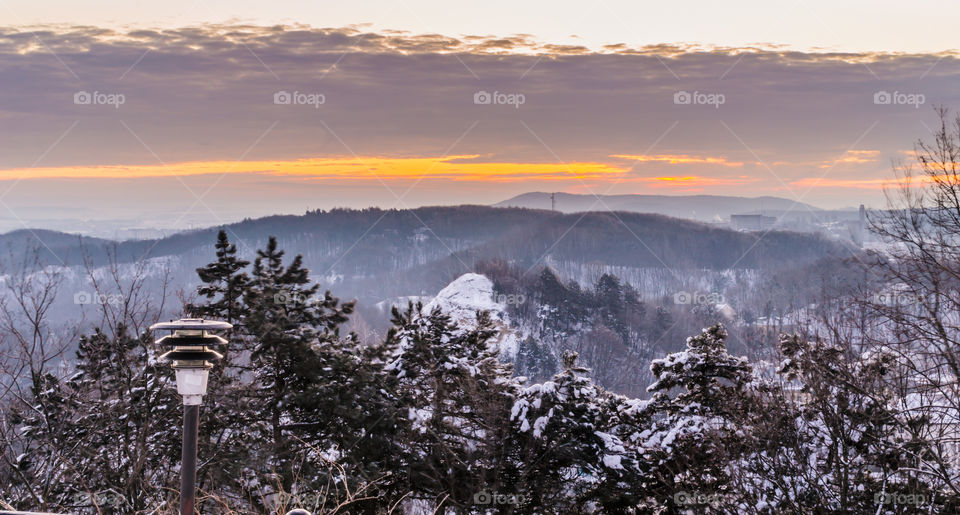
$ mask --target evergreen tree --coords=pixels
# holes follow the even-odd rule
[[[666,309],[662,306],[658,306],[655,311],[650,314],[652,319],[648,326],[648,337],[651,347],[651,351],[662,349],[667,346],[667,338],[675,324],[673,315]]]
[[[311,459],[336,460],[336,471],[318,467],[316,483],[328,485],[327,498],[343,502],[347,489],[352,492],[363,491],[363,500],[350,505],[351,511],[370,510],[391,504],[408,492],[394,490],[391,486],[402,469],[401,443],[397,438],[398,427],[393,418],[397,412],[396,399],[390,392],[398,391],[395,375],[383,370],[389,359],[385,345],[364,346],[354,338],[328,339],[317,345],[319,372],[316,382],[304,396],[310,401],[298,404],[298,418],[307,422],[301,423],[299,435]],[[315,456],[317,450],[324,450],[324,456]]]
[[[250,263],[238,257],[236,245],[230,242],[225,230],[219,230],[215,247],[215,261],[196,269],[201,283],[197,290],[198,296],[206,302],[187,304],[184,309],[188,316],[224,321],[234,325],[233,329],[222,333],[228,342],[225,348],[216,349],[223,355],[212,371],[201,417],[198,454],[206,457],[205,464],[198,473],[198,487],[202,490],[216,486],[235,484],[236,480],[240,476],[241,464],[251,442],[234,429],[243,425],[249,408],[246,404],[241,377],[249,372],[249,357],[252,350],[252,341],[242,328],[248,312],[243,296],[249,284],[249,278],[244,270]]]
[[[559,280],[553,270],[548,267],[544,267],[541,271],[537,285],[537,289],[541,302],[547,303],[555,306],[559,306],[570,300],[567,293],[567,289]]]
[[[636,503],[636,492],[640,491],[637,455],[621,437],[623,419],[619,418],[618,396],[608,393],[585,376],[586,370],[576,364],[576,354],[567,352],[563,355],[564,369],[550,381],[523,388],[512,408],[511,415],[514,431],[507,445],[516,448],[519,472],[513,489],[526,501],[520,512],[539,513],[545,510],[570,513],[590,511],[600,507],[613,512],[624,510]]]
[[[202,304],[188,304],[184,309],[190,316],[220,320],[236,325],[240,324],[246,314],[246,307],[243,301],[243,296],[250,279],[243,270],[251,263],[238,257],[236,245],[230,242],[225,230],[219,230],[216,245],[216,261],[196,269],[201,283],[196,292],[207,301]]]
[[[624,322],[624,313],[625,309],[623,288],[618,278],[609,274],[603,274],[598,280],[594,288],[597,306],[600,318],[605,325],[619,334],[625,340],[627,340],[626,329]]]
[[[529,378],[532,381],[540,381],[545,380],[553,376],[557,371],[557,361],[549,347],[533,338],[532,336],[527,336],[519,345],[515,363],[517,373]]]
[[[206,398],[213,416],[202,424],[201,451],[209,465],[201,470],[201,485],[215,485],[224,499],[261,509],[273,509],[292,491],[322,492],[326,502],[336,504],[363,488],[365,504],[378,503],[378,480],[393,469],[390,460],[396,457],[384,415],[393,410],[385,406],[389,375],[382,373],[383,345],[365,348],[352,336],[339,338],[338,327],[352,311],[353,303],[342,305],[328,293],[318,298],[318,287],[312,283],[299,255],[286,267],[275,239],[271,238],[254,263],[252,280],[244,271],[248,262],[236,258],[236,249],[221,231],[218,237],[216,261],[198,269],[201,296],[209,300],[208,304],[191,306],[191,314],[228,320],[237,326],[229,337],[234,350],[216,371],[223,371]]]
[[[34,384],[31,406],[18,411],[16,421],[32,443],[21,473],[29,475],[33,487],[46,484],[43,497],[29,496],[20,500],[23,507],[82,513],[120,514],[137,512],[161,505],[170,500],[170,489],[175,483],[175,464],[179,463],[180,433],[178,424],[180,400],[162,364],[151,358],[149,348],[152,342],[148,335],[138,338],[130,336],[124,327],[118,327],[113,337],[97,329],[92,335],[80,337],[77,355],[77,373],[65,381],[46,373]]]
[[[33,376],[29,392],[29,397],[9,406],[4,415],[4,423],[15,431],[19,438],[15,449],[8,442],[4,447],[4,461],[10,468],[0,467],[0,475],[4,480],[3,488],[4,500],[24,509],[43,510],[84,505],[79,493],[89,488],[78,488],[77,477],[62,454],[71,443],[81,441],[84,431],[75,422],[76,407],[80,404],[77,395],[65,385],[63,381],[52,373],[40,373]]]
[[[563,335],[570,321],[570,298],[565,287],[557,278],[554,272],[549,267],[543,267],[536,288],[537,300],[541,303],[537,313],[539,325],[540,334],[552,339],[558,335]]]
[[[244,301],[249,311],[244,322],[245,329],[254,342],[249,361],[256,378],[247,393],[249,397],[248,428],[260,438],[268,442],[262,470],[274,470],[277,487],[288,493],[295,481],[298,441],[303,432],[315,426],[315,421],[303,419],[305,414],[316,413],[314,393],[322,378],[323,361],[316,347],[339,339],[338,326],[346,321],[354,306],[352,302],[342,304],[328,292],[315,299],[320,286],[311,283],[308,270],[302,265],[302,256],[298,255],[285,267],[282,260],[284,252],[278,249],[276,238],[270,237],[266,249],[257,251],[250,283],[244,294]],[[250,479],[259,482],[263,477]]]
[[[490,344],[495,333],[488,312],[478,312],[476,327],[458,329],[439,308],[424,314],[421,305],[411,306],[402,314],[395,307],[393,325],[385,341],[391,361],[384,368],[396,377],[396,398],[399,447],[403,452],[403,486],[417,498],[439,500],[439,505],[464,508],[473,504],[475,495],[484,490],[502,488],[497,478],[514,476],[510,472],[511,463],[502,444],[508,429],[507,421],[514,394],[511,384],[511,367],[499,362],[497,346]]]
[[[656,381],[647,388],[653,395],[647,410],[654,421],[643,442],[645,467],[657,483],[649,492],[654,503],[659,502],[676,509],[683,509],[688,495],[711,495],[711,504],[735,503],[727,466],[744,453],[751,399],[757,387],[750,366],[745,359],[729,356],[725,344],[727,333],[719,323],[688,339],[685,350],[652,362],[651,369]]]
[[[758,500],[772,512],[787,509],[810,511],[820,509],[848,512],[911,513],[921,509],[932,512],[953,512],[960,506],[958,499],[937,476],[941,466],[937,459],[941,443],[937,435],[938,424],[944,420],[940,414],[915,410],[916,394],[902,388],[897,371],[899,356],[879,349],[853,356],[840,346],[784,334],[780,344],[783,359],[779,371],[789,381],[790,391],[800,402],[786,410],[781,406],[769,406],[772,412],[786,412],[793,423],[779,440],[785,443],[778,459],[770,459],[770,453],[746,460],[741,468],[751,472]],[[878,501],[878,496],[925,499],[921,506]],[[782,479],[776,482],[762,479],[772,475]]]

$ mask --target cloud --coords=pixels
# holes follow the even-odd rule
[[[790,184],[794,186],[806,188],[849,188],[873,190],[880,190],[898,185],[898,182],[894,179],[843,179],[821,178],[812,177],[794,181]]]
[[[720,156],[715,157],[707,156],[695,156],[683,154],[677,155],[666,154],[646,155],[630,155],[616,154],[609,157],[631,161],[638,163],[662,163],[674,165],[688,165],[692,164],[699,165],[715,165],[729,167],[742,167],[745,163],[741,161],[729,161],[726,157]]]
[[[827,172],[826,181],[842,168],[844,181],[873,181],[936,122],[932,104],[960,105],[960,62],[954,54],[799,52],[768,45],[735,48],[674,44],[644,46],[610,45],[595,53],[577,45],[550,45],[523,34],[507,36],[416,34],[399,31],[372,32],[367,27],[316,28],[305,26],[212,25],[169,29],[119,31],[94,27],[56,26],[0,29],[0,176],[21,178],[9,195],[24,194],[27,182],[45,177],[169,177],[173,175],[248,174],[247,179],[271,180],[271,195],[293,195],[304,181],[320,182],[330,189],[337,178],[352,189],[364,176],[354,161],[376,160],[381,169],[408,172],[431,167],[431,176],[418,187],[445,201],[472,201],[469,191],[442,184],[490,182],[484,197],[493,200],[560,181],[572,188],[582,181],[613,193],[634,193],[657,187],[700,187],[727,194],[788,194]],[[875,103],[875,93],[923,93],[926,102],[921,106]],[[674,96],[679,92],[724,95],[723,105],[678,104]],[[79,93],[124,96],[123,105],[74,103]],[[274,103],[279,92],[324,98],[322,103]],[[523,95],[523,103],[477,102],[479,92],[506,99]],[[817,187],[806,200],[832,202],[825,188]],[[184,193],[180,183],[167,181],[169,194]],[[409,180],[388,173],[385,181]],[[252,184],[239,179],[224,184]]]

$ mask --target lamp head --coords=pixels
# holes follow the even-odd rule
[[[225,322],[188,318],[179,320],[154,324],[149,330],[169,330],[171,334],[158,339],[155,343],[172,349],[162,355],[161,359],[171,361],[176,374],[177,387],[185,405],[199,405],[202,401],[202,396],[206,393],[209,371],[213,366],[212,362],[222,358],[221,354],[211,349],[212,346],[226,344],[227,340],[219,336],[207,333],[209,331],[231,329],[232,325]]]

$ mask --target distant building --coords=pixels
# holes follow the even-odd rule
[[[735,214],[730,216],[730,220],[732,228],[739,231],[762,231],[767,230],[773,227],[777,221],[776,217],[762,215],[760,214]]]

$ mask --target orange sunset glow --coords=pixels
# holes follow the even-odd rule
[[[25,168],[0,171],[0,180],[27,176],[31,178],[132,178],[255,173],[294,177],[315,180],[342,180],[353,181],[380,180],[398,180],[427,178],[467,181],[499,181],[504,182],[534,180],[566,181],[570,180],[615,178],[625,173],[624,169],[609,164],[585,162],[561,163],[504,163],[456,162],[478,157],[473,154],[441,157],[391,158],[374,156],[366,157],[312,158],[285,161],[203,161],[150,165],[135,165]]]
[[[0,180],[12,180],[24,177],[35,179],[125,179],[159,177],[236,174],[261,174],[315,181],[397,181],[425,179],[440,179],[456,181],[501,182],[549,181],[554,182],[603,181],[661,183],[681,182],[686,186],[701,186],[750,182],[750,178],[746,176],[727,178],[687,175],[646,177],[628,175],[628,167],[608,163],[590,162],[552,163],[495,162],[474,162],[478,155],[458,155],[442,157],[420,157],[406,158],[371,156],[363,157],[311,158],[285,161],[198,161],[166,164],[19,168],[0,171]],[[654,156],[651,160],[675,165],[697,162],[721,163],[725,166],[733,166],[720,158],[692,158],[678,159]]]

